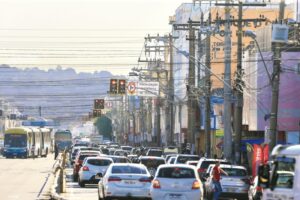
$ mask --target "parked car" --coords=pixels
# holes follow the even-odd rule
[[[147,199],[151,200],[150,192],[150,188],[152,179],[150,174],[145,166],[140,164],[124,163],[112,163],[108,168],[105,174],[98,174],[99,177],[102,177],[98,184],[98,199],[102,200],[118,198],[123,198],[127,199],[132,197],[136,198]]]
[[[198,155],[182,154],[178,154],[176,157],[175,162],[174,160],[174,164],[184,164],[188,161],[199,161],[200,157]]]
[[[87,184],[94,183],[94,184],[99,182],[99,179],[95,176],[99,173],[100,173],[104,174],[110,164],[114,162],[113,161],[111,158],[105,157],[88,157],[84,159],[82,166],[79,171],[79,173],[78,182],[80,187],[84,187],[86,183]]]
[[[157,169],[160,165],[165,164],[165,159],[161,157],[149,156],[142,156],[138,159],[140,160],[140,164],[142,164],[146,166],[149,172],[152,176],[154,176]]]
[[[109,155],[108,156],[108,157],[113,159],[114,163],[131,163],[131,162],[127,157],[123,156]]]
[[[249,200],[261,200],[262,196],[262,191],[263,191],[262,187],[258,186],[258,176],[257,176],[252,180],[254,181],[250,182],[250,187],[248,193]]]
[[[94,157],[101,156],[100,152],[98,151],[79,151],[77,155],[75,161],[73,165],[73,179],[74,181],[78,181],[78,174],[83,162],[83,160],[87,157]]]
[[[198,172],[201,180],[204,181],[205,181],[204,175],[206,174],[207,170],[207,168],[210,166],[208,165],[214,164],[218,161],[220,161],[220,164],[229,164],[231,163],[224,159],[215,159],[202,157],[198,162],[197,167]]]
[[[250,179],[247,172],[246,168],[242,166],[232,165],[226,165],[222,164],[221,163],[220,168],[222,168],[228,175],[229,176],[221,175],[221,179],[220,181],[222,188],[222,192],[220,197],[225,198],[233,198],[243,200],[247,200],[248,198],[248,192],[250,185]],[[212,182],[212,174],[213,170],[211,170],[209,175],[205,183],[206,193],[206,198],[211,199],[213,195],[214,186]]]
[[[150,191],[152,200],[173,199],[203,200],[203,193],[202,184],[200,180],[196,169],[194,166],[182,164],[175,164],[173,165],[160,165],[157,171],[151,186]]]

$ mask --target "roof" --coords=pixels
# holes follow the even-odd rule
[[[138,159],[152,159],[161,160],[165,160],[165,159],[161,157],[151,156],[142,156]]]
[[[24,127],[17,127],[15,128],[10,128],[5,131],[5,134],[9,133],[24,134],[30,132],[32,132],[32,130],[28,128]]]
[[[286,155],[291,155],[296,156],[300,155],[300,145],[277,145],[273,150],[272,152],[272,156],[277,156],[278,154],[278,153]]]
[[[236,165],[221,164],[220,164],[220,167],[223,168],[231,168],[242,169],[246,170],[246,168],[242,166]]]
[[[182,164],[162,164],[164,165],[160,165],[159,168],[173,168],[180,167],[185,168],[196,169],[196,167],[192,165]]]

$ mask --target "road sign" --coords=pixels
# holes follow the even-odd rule
[[[158,97],[159,95],[159,82],[153,82],[143,81],[139,81],[138,84],[137,94],[138,96],[149,97]]]
[[[135,82],[128,82],[127,89],[127,94],[130,95],[136,95],[136,87],[137,83]]]

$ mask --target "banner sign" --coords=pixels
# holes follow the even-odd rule
[[[152,82],[140,81],[138,82],[137,91],[137,96],[150,97],[158,97],[159,95],[159,82]]]

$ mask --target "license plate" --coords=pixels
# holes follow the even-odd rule
[[[232,188],[228,188],[227,191],[228,192],[235,192],[236,190]]]
[[[135,181],[124,181],[125,185],[126,184],[132,185],[135,184]]]
[[[169,194],[169,198],[172,199],[181,199],[181,196],[183,195],[179,194]]]

